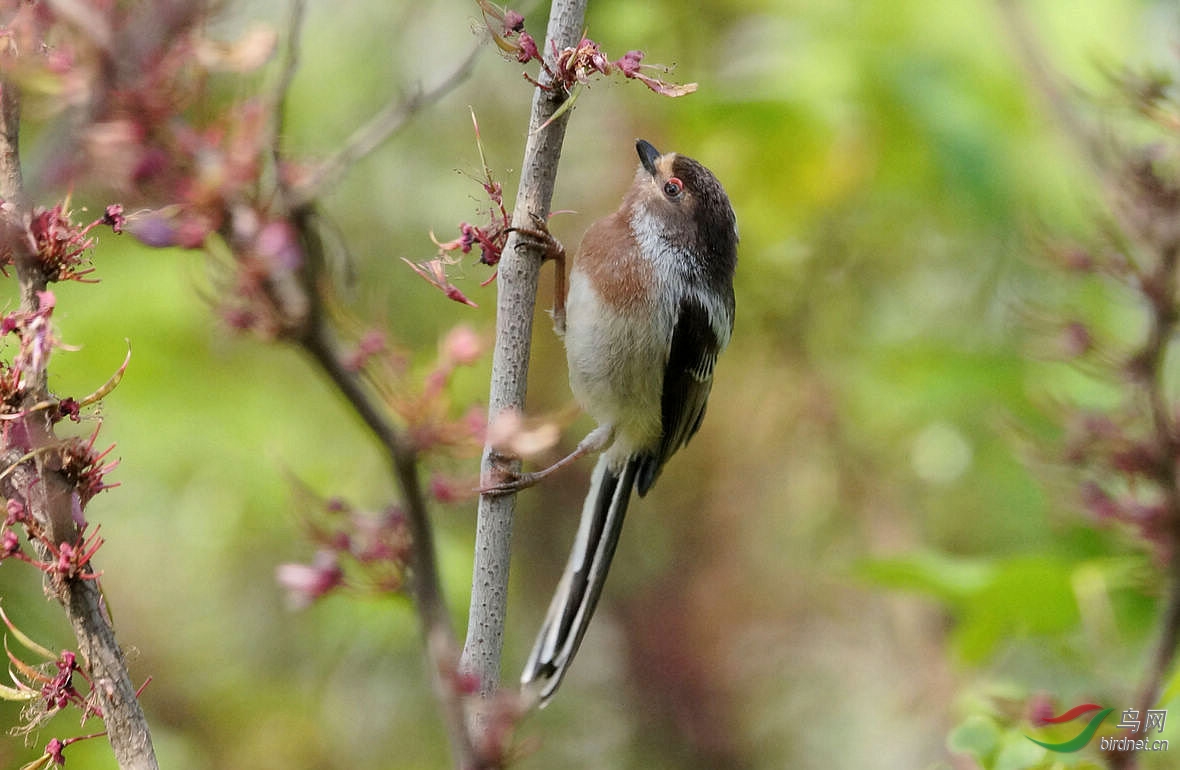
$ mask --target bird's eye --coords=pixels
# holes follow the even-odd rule
[[[683,191],[683,183],[678,177],[672,177],[663,185],[663,191],[666,196],[674,199],[679,197]]]

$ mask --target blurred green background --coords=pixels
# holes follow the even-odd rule
[[[1097,182],[1033,95],[998,10],[990,2],[741,0],[595,0],[587,30],[614,59],[636,47],[701,88],[688,98],[665,99],[632,82],[597,82],[578,98],[555,191],[553,232],[572,247],[590,222],[614,208],[635,170],[634,137],[701,159],[726,184],[740,223],[737,331],[720,364],[706,424],[647,499],[634,504],[599,614],[557,699],[520,725],[521,768],[933,768],[1087,766],[1100,754],[1048,755],[1025,740],[1024,703],[1036,693],[1051,697],[1059,712],[1083,700],[1130,708],[1157,611],[1155,566],[1127,536],[1095,529],[1074,503],[1068,478],[1036,461],[1060,432],[1058,401],[1099,397],[1090,383],[1045,356],[1044,306],[1135,325],[1137,315],[1103,291],[1073,289],[1037,256],[1046,237],[1085,238],[1096,229]],[[376,509],[395,494],[371,440],[320,377],[294,352],[230,334],[209,311],[207,258],[194,252],[154,251],[105,234],[94,256],[102,284],[60,286],[57,320],[63,340],[82,348],[53,360],[51,387],[65,395],[91,392],[134,350],[125,381],[103,404],[101,442],[117,442],[119,488],[98,497],[87,511],[108,539],[97,561],[136,679],[154,678],[143,696],[162,766],[174,770],[249,768],[443,768],[449,760],[420,655],[417,621],[407,601],[337,596],[301,612],[289,612],[273,575],[278,564],[310,557],[299,530],[292,474],[319,492]],[[477,111],[488,161],[512,200],[531,95],[518,66],[486,45],[472,78],[356,168],[325,203],[355,260],[356,280],[343,294],[356,314],[380,321],[426,365],[445,331],[460,322],[491,332],[495,287],[479,288],[488,271],[468,260],[454,279],[480,309],[448,303],[399,261],[432,257],[431,230],[444,240],[484,204],[468,106]],[[388,99],[446,75],[476,42],[475,3],[312,2],[288,125],[288,145],[309,158],[325,155]],[[1052,61],[1086,92],[1109,91],[1104,71],[1124,64],[1176,68],[1177,13],[1172,2],[1039,1],[1023,4]],[[503,675],[514,681],[566,556],[591,463],[521,495]],[[0,568],[4,608],[28,634],[53,648],[74,646],[61,612],[43,601],[35,571],[10,563]],[[461,631],[468,603],[474,503],[434,508],[449,605]],[[531,414],[553,414],[570,404],[562,351],[539,308],[529,400]],[[16,767],[77,726],[68,714],[41,731],[32,750],[15,737],[0,741],[0,767]],[[282,25],[282,4],[232,2],[212,34],[235,38],[246,19]],[[114,768],[102,740],[71,747],[69,767]],[[460,403],[486,399],[488,361],[455,381]],[[1180,732],[1169,722],[1174,754],[1145,758],[1146,768],[1176,767]],[[529,29],[540,37],[548,7],[523,7]],[[563,437],[571,447],[589,426],[583,417]],[[253,86],[224,83],[227,101]],[[15,724],[17,709],[4,704],[0,724]],[[474,461],[441,470],[474,474]]]

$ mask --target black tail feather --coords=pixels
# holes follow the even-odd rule
[[[522,686],[539,685],[542,706],[552,696],[561,682],[583,638],[600,596],[618,540],[640,463],[638,459],[629,460],[620,471],[610,467],[607,458],[603,455],[595,468],[573,548],[521,678]]]

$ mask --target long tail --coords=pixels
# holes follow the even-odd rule
[[[520,680],[526,690],[539,688],[540,705],[544,705],[558,688],[582,640],[601,593],[618,540],[639,465],[637,460],[629,460],[620,471],[609,468],[608,458],[604,454],[595,468],[572,551]]]

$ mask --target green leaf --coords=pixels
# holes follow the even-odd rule
[[[1072,584],[1074,565],[1059,559],[1039,557],[1020,557],[1000,563],[991,582],[965,605],[961,625],[956,629],[954,642],[957,653],[966,661],[980,661],[990,654],[1001,639],[1007,639],[1060,633],[1076,626],[1079,621],[1079,614]]]
[[[954,753],[969,754],[982,764],[988,767],[991,765],[986,760],[993,755],[999,745],[1001,734],[1001,730],[994,720],[982,715],[973,715],[968,717],[951,731],[947,739],[947,748]]]
[[[954,633],[954,649],[965,661],[976,662],[990,654],[1001,639],[1057,634],[1075,627],[1080,618],[1073,580],[1078,565],[1066,560],[1043,556],[1024,556],[992,561],[956,558],[931,552],[919,552],[899,558],[869,561],[860,565],[859,574],[879,586],[925,594],[939,599],[955,612],[959,621]]]
[[[994,770],[1026,770],[1040,766],[1047,753],[1045,749],[1028,740],[1024,735],[1014,731],[1010,731],[1003,736],[1002,743],[994,763]]]
[[[934,552],[917,552],[900,558],[871,560],[862,563],[857,571],[861,576],[882,587],[928,594],[953,606],[960,604],[978,593],[994,580],[994,568],[985,562],[951,557]]]

